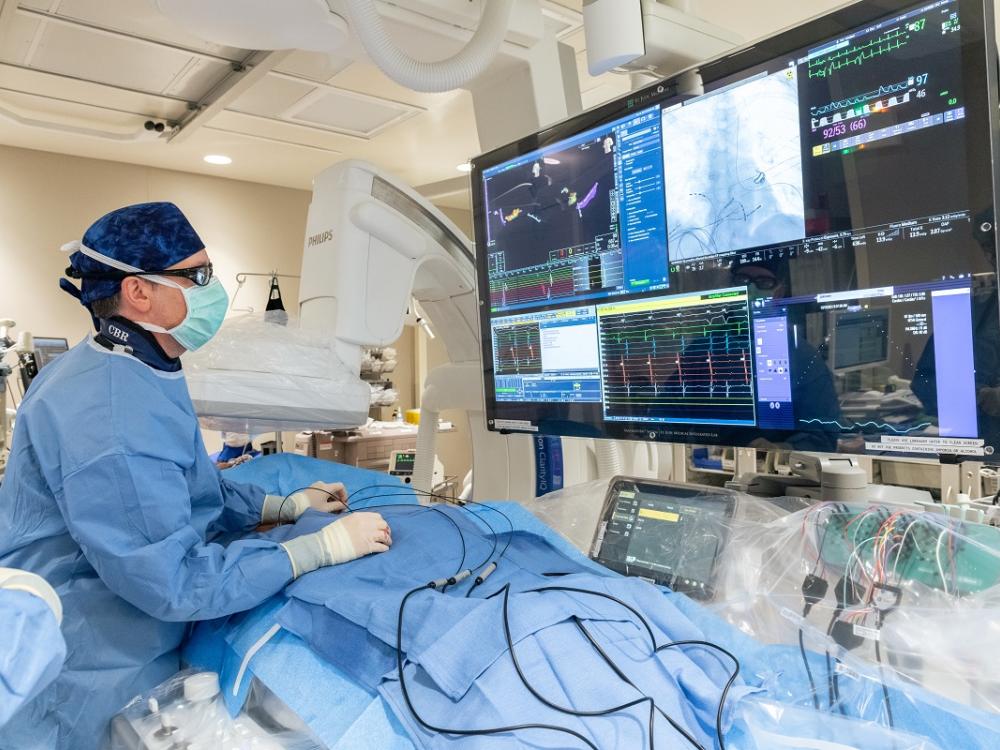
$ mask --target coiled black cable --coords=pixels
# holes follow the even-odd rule
[[[540,702],[556,711],[581,717],[607,716],[645,703],[650,705],[648,725],[650,750],[655,750],[655,716],[657,712],[697,750],[706,750],[693,736],[657,705],[652,697],[645,695],[621,705],[593,711],[581,711],[561,706],[547,699],[531,685],[518,662],[510,630],[509,615],[509,600],[510,584],[488,597],[503,594],[504,632],[512,662],[523,685]],[[398,612],[396,637],[397,667],[402,695],[409,711],[420,725],[431,731],[459,736],[480,736],[511,733],[530,730],[552,731],[570,735],[579,740],[592,750],[600,750],[588,738],[573,729],[546,724],[523,724],[500,727],[475,729],[444,728],[430,724],[416,711],[406,685],[402,644],[402,634],[406,602],[422,590],[433,590],[441,582],[432,582],[411,590],[404,595]],[[547,591],[560,591],[601,597],[622,606],[635,616],[647,633],[653,654],[669,648],[692,645],[714,649],[730,658],[735,666],[722,692],[716,718],[716,730],[721,750],[725,750],[722,722],[726,698],[740,671],[740,661],[723,647],[706,641],[679,641],[658,646],[650,624],[640,612],[625,602],[609,594],[566,586],[550,586],[531,590],[523,593],[541,593]],[[462,544],[462,556],[458,569],[449,582],[466,570],[465,565],[468,550],[463,532],[456,521],[438,508],[416,504],[367,505],[356,508],[349,507],[349,500],[364,490],[383,489],[403,490],[397,485],[371,485],[348,495],[346,513],[383,508],[411,507],[435,512],[447,519],[455,529]],[[624,682],[640,692],[638,688],[616,664],[578,619],[573,619],[593,648]],[[493,545],[485,560],[467,570],[480,570],[488,566],[498,547],[498,535],[492,525],[478,514],[472,514],[490,528]],[[508,516],[492,506],[476,503],[468,503],[492,510],[506,519],[510,527],[510,535],[504,548],[496,558],[497,563],[507,553],[513,536],[514,524]],[[409,491],[378,495],[379,499],[390,497],[409,497],[416,494],[443,500],[449,500],[434,493],[413,489]],[[295,490],[287,496],[306,489],[316,489],[337,500],[337,495],[321,488],[313,487]],[[477,578],[465,596],[471,593],[481,581]]]
[[[569,735],[579,740],[592,750],[601,750],[592,741],[573,729],[545,724],[523,724],[492,728],[470,729],[444,728],[431,724],[418,714],[411,700],[405,681],[402,642],[402,635],[405,606],[410,597],[421,591],[431,589],[429,583],[408,592],[401,601],[397,624],[397,667],[402,695],[408,709],[418,723],[429,731],[459,736],[479,736],[514,733],[518,731],[535,730],[553,731]]]

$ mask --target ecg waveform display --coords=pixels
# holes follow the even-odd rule
[[[747,293],[744,288],[692,294],[598,307],[598,315],[606,419],[613,421],[639,421],[677,423],[755,425],[755,402],[753,382],[753,361]]]
[[[598,252],[595,248],[607,245],[600,239],[596,244],[574,248],[567,248],[549,252],[549,263],[508,272],[504,270],[505,255],[498,253],[491,256],[491,268],[489,281],[491,310],[496,311],[525,304],[557,302],[585,292],[618,287],[623,284],[623,259],[621,250]]]
[[[516,273],[509,276],[490,279],[490,288],[491,308],[496,309],[515,304],[548,301],[572,296],[575,291],[573,266],[565,266],[559,268],[535,270]]]
[[[884,55],[888,55],[909,45],[916,35],[927,29],[927,18],[922,18],[889,30],[866,42],[858,44],[852,44],[825,55],[820,55],[809,60],[808,69],[808,78],[829,78],[845,68],[853,66],[862,66],[866,63]]]
[[[829,102],[828,104],[821,106],[814,106],[810,108],[811,115],[815,118],[864,105],[870,102],[905,91],[917,82],[917,78],[912,76],[900,82],[886,85],[880,85],[877,89],[864,93]]]
[[[866,149],[880,142],[965,119],[963,102],[958,6],[953,0],[940,1],[877,24],[813,50],[801,61],[807,69],[804,119],[809,127],[812,157],[818,157]]]
[[[493,330],[494,358],[497,376],[539,374],[543,371],[542,362],[540,328],[538,324],[520,324],[503,327],[498,327]]]
[[[828,140],[846,135],[866,131],[874,123],[897,108],[927,98],[928,73],[908,77],[908,79],[898,83],[883,85],[872,91],[830,103],[821,107],[812,107],[811,129],[814,133],[821,130],[823,139]]]

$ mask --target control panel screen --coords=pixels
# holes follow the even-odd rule
[[[685,493],[651,483],[636,484],[628,481],[621,481],[612,487],[601,523],[595,559],[606,566],[623,574],[642,576],[677,590],[703,598],[710,598],[714,590],[715,570],[728,535],[728,523],[734,508],[734,498],[726,496],[694,495],[685,499]]]

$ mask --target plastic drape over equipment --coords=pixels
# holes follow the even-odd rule
[[[367,419],[371,394],[370,387],[340,361],[333,348],[332,339],[320,333],[301,329],[294,318],[283,325],[266,320],[267,313],[246,315],[228,319],[214,339],[199,351],[185,355],[183,360],[192,401],[203,425],[210,429],[254,433],[316,429],[340,429],[363,424]]]
[[[939,514],[889,506],[820,504],[766,521],[754,521],[746,517],[734,523],[721,572],[720,591],[714,610],[741,630],[764,642],[798,644],[820,656],[818,673],[812,674],[818,706],[838,712],[851,698],[851,687],[874,667],[874,678],[900,686],[910,683],[967,706],[1000,712],[1000,674],[988,664],[1000,647],[1000,528],[954,520]],[[889,720],[894,705],[886,699],[880,712]]]
[[[322,750],[323,745],[315,739],[303,722],[272,694],[255,680],[245,708],[235,718],[229,715],[221,695],[218,673],[189,671],[181,672],[143,696],[136,696],[112,722],[112,750],[172,750],[177,747],[192,750]]]
[[[756,675],[763,694],[742,699],[734,707],[734,719],[760,747],[884,748],[992,748],[1000,739],[1000,682],[992,657],[1000,647],[1000,529],[900,507],[812,503],[796,498],[764,499],[740,495],[734,512],[717,530],[701,524],[697,531],[713,537],[698,544],[718,547],[714,593],[706,607],[748,638],[736,652],[748,665],[760,649],[778,647],[787,655]],[[608,483],[595,482],[548,495],[527,505],[537,517],[556,528],[582,550],[591,551]],[[676,559],[676,551],[665,542],[661,550],[645,547],[636,562]],[[715,495],[707,490],[704,497],[685,497],[678,513],[695,515]]]

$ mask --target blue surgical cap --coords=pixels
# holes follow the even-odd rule
[[[127,206],[111,212],[96,221],[86,232],[81,241],[82,246],[122,264],[146,271],[162,271],[204,249],[204,244],[188,220],[175,204],[167,202],[154,202]],[[66,279],[60,279],[60,286],[78,298],[86,307],[95,301],[116,295],[120,288],[120,279],[88,279],[86,274],[104,274],[118,270],[99,260],[78,251],[70,255],[70,263],[75,272],[83,277],[80,291]]]

